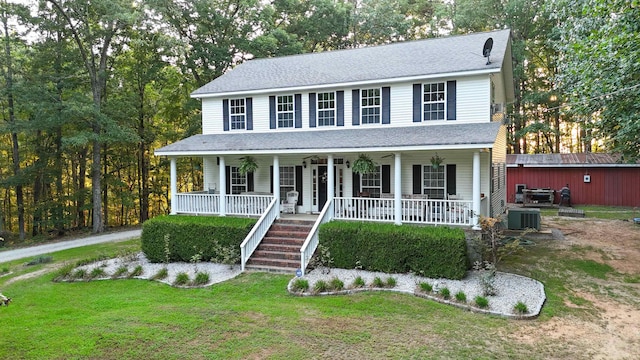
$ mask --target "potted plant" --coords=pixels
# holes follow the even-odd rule
[[[436,152],[435,156],[432,156],[430,160],[432,165],[433,169],[438,169],[441,164],[444,160],[444,158],[439,157],[439,156]]]
[[[239,168],[239,172],[243,175],[254,172],[257,170],[258,166],[254,158],[250,156],[246,156],[241,158],[240,157],[241,162]]]
[[[360,154],[358,158],[353,162],[352,168],[353,172],[360,174],[369,174],[377,171],[377,166],[375,162],[369,157],[365,154]]]

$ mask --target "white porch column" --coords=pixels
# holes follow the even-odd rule
[[[334,163],[334,159],[333,155],[328,155],[327,164],[327,202],[332,201],[335,195],[335,178]]]
[[[401,153],[395,153],[395,158],[394,181],[394,217],[395,221],[394,222],[397,226],[402,224],[401,194],[402,190],[401,175]]]
[[[226,181],[226,169],[225,160],[223,156],[219,156],[219,181],[220,185],[219,194],[220,194],[219,201],[220,201],[219,206],[220,216],[226,216],[226,190],[227,186]]]
[[[279,157],[276,155],[274,155],[273,160],[273,194],[276,200],[276,208],[277,218],[280,218],[280,184],[279,161]]]
[[[170,214],[174,216],[177,212],[177,173],[177,163],[175,157],[170,157],[170,191],[171,207]]]
[[[474,230],[480,230],[479,220],[481,204],[481,189],[480,191],[481,183],[481,177],[480,154],[478,150],[473,153],[472,184],[473,188],[472,191],[473,211],[473,215],[472,222]]]

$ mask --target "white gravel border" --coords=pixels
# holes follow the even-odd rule
[[[129,272],[133,271],[137,266],[143,266],[143,273],[139,276],[131,277],[137,279],[152,279],[161,269],[166,267],[168,271],[168,276],[163,279],[157,279],[157,281],[174,286],[175,277],[180,273],[185,273],[189,276],[190,280],[194,280],[197,272],[209,274],[209,283],[196,286],[203,287],[229,280],[237,276],[242,272],[240,265],[227,265],[208,262],[199,262],[195,264],[191,263],[179,262],[170,263],[166,264],[162,263],[150,263],[142,252],[120,258],[104,260],[78,267],[77,269],[84,269],[88,274],[95,268],[101,267],[107,276],[99,277],[91,280],[101,280],[112,279],[112,275],[122,266],[126,266]],[[189,286],[177,286],[180,287],[191,287]]]
[[[471,271],[461,280],[435,279],[418,276],[411,274],[391,274],[359,270],[333,269],[327,274],[317,268],[300,278],[309,281],[309,289],[313,289],[315,284],[319,280],[329,281],[334,278],[342,280],[347,290],[315,294],[311,291],[302,293],[292,291],[292,285],[299,277],[295,277],[288,283],[288,291],[293,294],[302,296],[323,295],[348,294],[361,291],[391,291],[410,294],[467,309],[472,311],[518,319],[534,318],[538,316],[546,299],[543,284],[536,280],[522,276],[508,273],[496,272],[494,286],[496,290],[496,295],[486,296],[490,306],[486,309],[481,309],[472,305],[476,296],[483,295],[478,272]],[[390,277],[396,278],[396,286],[392,288],[374,288],[370,286],[375,277],[379,277],[384,281]],[[530,311],[526,314],[516,314],[513,310],[515,304],[521,300]],[[367,288],[350,288],[354,281],[359,275],[366,282]],[[437,291],[445,287],[450,290],[451,298],[446,300],[437,295]],[[432,285],[434,290],[432,293],[425,293],[420,290],[420,285],[423,281]],[[455,294],[461,290],[466,294],[467,304],[455,301]]]

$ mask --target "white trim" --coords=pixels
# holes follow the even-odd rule
[[[406,82],[426,81],[431,79],[481,75],[501,72],[501,68],[493,68],[488,69],[469,71],[464,71],[449,73],[440,73],[416,76],[358,81],[326,84],[315,84],[309,85],[278,88],[255,89],[249,90],[221,92],[219,93],[193,94],[189,95],[193,98],[210,98],[251,95],[270,94],[278,92],[303,92],[309,90],[329,89],[334,88],[346,88],[387,84]]]
[[[583,163],[581,164],[544,164],[546,165],[538,164],[507,164],[506,167],[511,168],[525,167],[530,168],[616,168],[620,167],[625,168],[639,168],[640,164],[595,164]]]
[[[360,114],[359,123],[364,126],[371,125],[378,125],[382,124],[382,115],[383,111],[382,106],[383,99],[382,98],[382,87],[370,87],[366,88],[358,89],[359,93],[359,105],[358,103]],[[378,115],[378,121],[373,123],[369,122],[365,123],[363,120],[364,116],[364,108],[362,104],[363,98],[363,92],[367,92],[370,90],[378,90],[379,105],[375,106],[366,106],[367,109],[372,109],[376,108],[379,110]],[[372,97],[367,96],[367,99],[370,99]]]
[[[271,149],[263,150],[238,150],[216,151],[155,151],[154,156],[169,156],[184,157],[214,155],[263,155],[288,154],[305,154],[309,153],[320,154],[343,153],[356,154],[370,152],[382,152],[386,151],[391,152],[417,151],[440,150],[461,150],[487,148],[493,148],[495,143],[480,143],[476,144],[430,145],[382,147],[352,148],[328,148],[316,149],[312,148],[304,149],[279,149],[275,150]]]
[[[321,92],[317,92],[315,97],[316,123],[316,128],[332,128],[337,126],[337,91],[323,91]],[[320,124],[320,111],[333,111],[333,124],[325,125],[327,124]],[[333,108],[326,108],[320,109],[320,102],[327,103],[333,102]],[[319,94],[332,94],[334,99],[324,100],[326,99],[321,100]]]

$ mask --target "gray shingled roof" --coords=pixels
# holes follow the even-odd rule
[[[500,69],[506,53],[510,30],[501,30],[489,32],[404,42],[378,46],[272,58],[251,60],[244,63],[193,92],[192,96],[196,97],[226,93],[271,89],[304,87],[403,78],[462,72]],[[493,49],[491,53],[491,64],[486,65],[486,59],[482,55],[482,49],[485,42],[489,37],[493,38]]]
[[[495,141],[499,131],[500,123],[494,123],[451,124],[428,126],[362,128],[319,131],[303,131],[256,133],[251,132],[196,135],[161,148],[155,151],[155,155],[201,155],[205,154],[262,153],[266,152],[281,153],[306,153],[314,151],[333,150],[344,152],[356,152],[360,149],[371,148],[380,148],[380,150],[410,148],[420,147],[426,149],[448,146],[471,147],[475,146],[490,147]]]

